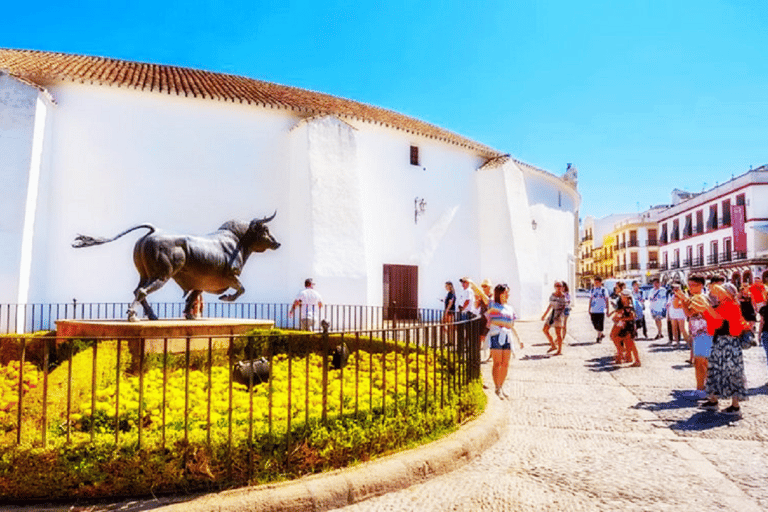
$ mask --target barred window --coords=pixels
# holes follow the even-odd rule
[[[419,150],[418,146],[410,146],[410,161],[411,165],[419,166],[420,165],[419,154]]]

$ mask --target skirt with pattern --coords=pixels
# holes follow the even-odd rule
[[[741,400],[747,399],[747,391],[742,351],[740,338],[728,335],[716,335],[708,361],[708,368],[705,389],[708,394],[716,395],[721,398],[730,398],[735,397]]]

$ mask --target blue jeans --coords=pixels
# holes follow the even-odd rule
[[[766,356],[768,357],[768,332],[761,332],[760,335],[761,343],[763,347],[766,352]]]

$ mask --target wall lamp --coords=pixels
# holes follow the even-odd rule
[[[416,224],[418,221],[418,217],[424,214],[426,210],[427,203],[425,199],[423,198],[416,197],[414,201],[414,220]]]

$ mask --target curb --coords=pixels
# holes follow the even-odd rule
[[[450,472],[463,466],[477,457],[498,440],[506,429],[501,402],[489,390],[485,390],[488,400],[484,412],[478,417],[444,438],[423,446],[364,463],[357,466],[305,477],[289,482],[241,488],[203,496],[155,509],[166,512],[236,512],[258,510],[265,512],[290,511],[324,511],[342,507],[388,493],[400,490]]]

